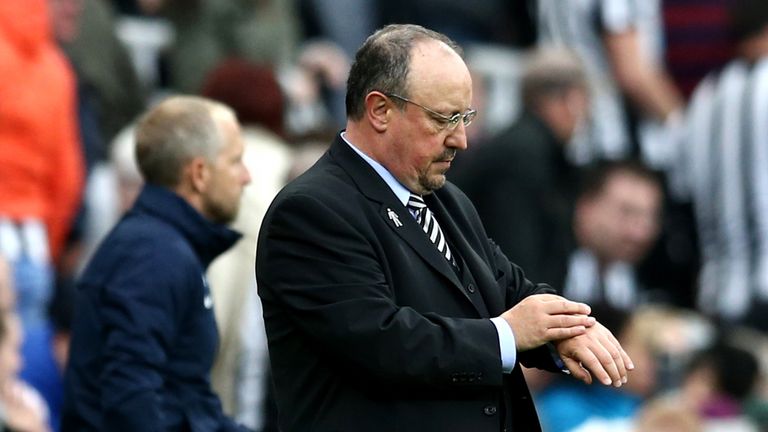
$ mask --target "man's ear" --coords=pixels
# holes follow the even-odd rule
[[[210,175],[210,171],[206,159],[200,156],[196,156],[185,166],[184,170],[185,176],[186,176],[193,191],[198,193],[202,193],[207,189],[207,185]]]
[[[392,110],[395,109],[389,98],[380,92],[376,91],[372,91],[365,97],[365,114],[373,129],[380,133],[386,131],[391,120]]]

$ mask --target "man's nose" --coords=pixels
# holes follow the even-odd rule
[[[250,172],[247,167],[243,166],[242,185],[246,185],[251,183],[252,179]]]
[[[447,136],[445,141],[447,147],[454,148],[461,150],[466,150],[468,145],[467,146],[467,141],[466,126],[460,121],[456,127],[452,130],[450,135]]]

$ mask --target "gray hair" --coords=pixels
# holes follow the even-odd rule
[[[236,121],[235,113],[225,105],[205,98],[190,96],[175,96],[166,99],[153,108],[140,119],[136,129],[136,160],[145,182],[171,188],[176,187],[180,180],[183,167],[195,157],[203,157],[210,161],[215,159],[224,139],[219,127],[222,122],[229,120]]]
[[[463,51],[454,41],[442,34],[417,25],[409,24],[391,24],[380,29],[368,38],[357,52],[351,68],[347,83],[346,105],[347,115],[350,119],[359,120],[363,116],[365,108],[364,103],[365,97],[372,91],[376,90],[386,93],[392,93],[408,97],[408,76],[410,65],[412,48],[418,42],[431,39],[445,43],[461,56]],[[399,107],[404,107],[405,102],[395,98],[394,103]]]
[[[559,96],[574,88],[587,88],[586,74],[581,60],[576,53],[564,47],[557,47],[551,46],[537,49],[528,58],[521,77],[521,92],[523,105],[532,108],[542,97]]]

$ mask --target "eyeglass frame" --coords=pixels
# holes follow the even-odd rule
[[[443,128],[453,130],[458,126],[460,119],[465,128],[469,126],[477,115],[477,110],[473,108],[469,108],[466,112],[462,113],[457,112],[450,116],[445,115],[435,111],[423,105],[404,97],[394,93],[382,93],[389,98],[396,98],[408,103],[410,103],[420,108],[443,122]]]

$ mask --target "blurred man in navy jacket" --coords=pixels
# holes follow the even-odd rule
[[[224,226],[237,215],[242,189],[251,179],[242,161],[243,146],[238,123],[232,111],[223,105],[197,97],[173,97],[159,104],[140,121],[136,134],[136,159],[146,183],[134,206],[109,235],[91,260],[78,285],[71,354],[66,374],[65,405],[62,427],[64,431],[236,431],[245,429],[224,416],[219,399],[210,391],[209,372],[218,343],[210,292],[204,274],[209,263],[238,239],[239,235]]]

